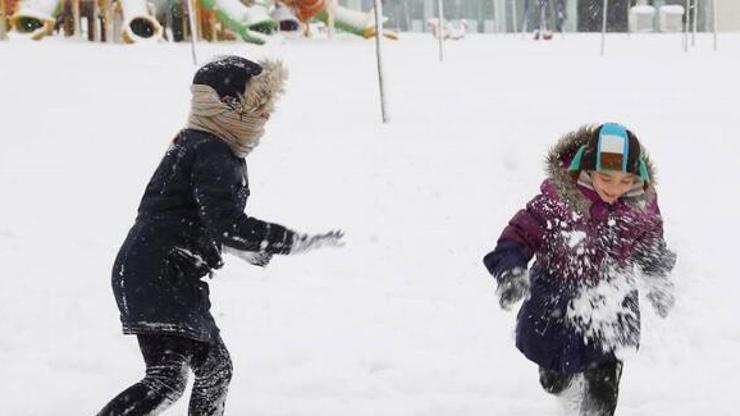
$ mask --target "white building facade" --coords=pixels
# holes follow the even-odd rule
[[[469,24],[470,32],[509,32],[521,29],[526,19],[529,29],[538,22],[538,16],[536,11],[538,0],[442,0],[445,16],[450,19],[466,19]],[[389,17],[388,27],[403,31],[428,31],[425,21],[437,15],[437,0],[383,0],[385,15]],[[603,0],[548,0],[550,7],[549,12],[558,7],[563,8],[567,17],[564,26],[565,32],[586,31],[600,31]],[[740,31],[740,0],[695,0],[697,5],[697,26],[700,31],[713,31],[713,5],[716,1],[719,31],[724,32]],[[678,5],[685,6],[687,0],[610,0],[607,12],[609,23],[609,31],[620,32],[628,30],[628,18],[630,8],[638,3],[652,6],[657,9],[664,5]],[[338,0],[341,5],[358,10],[370,10],[375,0]],[[525,17],[525,5],[529,1],[529,13]]]

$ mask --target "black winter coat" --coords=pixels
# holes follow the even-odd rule
[[[224,142],[210,133],[189,129],[180,132],[171,145],[149,183],[140,204],[136,221],[119,251],[112,272],[112,287],[119,308],[124,334],[164,333],[179,335],[207,343],[218,335],[218,329],[210,312],[209,288],[203,277],[222,266],[221,249],[223,245],[246,251],[262,251],[274,254],[285,254],[289,252],[295,233],[282,226],[248,217],[244,212],[249,192],[245,159],[236,156]]]

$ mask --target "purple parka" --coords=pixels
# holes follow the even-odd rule
[[[675,262],[675,255],[667,250],[663,237],[663,226],[653,182],[638,196],[624,197],[612,204],[604,203],[594,190],[579,185],[568,170],[572,158],[580,146],[586,143],[594,127],[586,126],[564,136],[549,153],[547,160],[548,178],[541,184],[541,192],[513,217],[502,233],[494,251],[485,256],[484,263],[491,274],[499,280],[506,279],[507,273],[519,268],[526,270],[530,259],[536,258],[530,270],[530,292],[517,315],[516,346],[529,359],[544,368],[566,374],[577,373],[616,360],[615,351],[622,347],[637,347],[639,342],[640,320],[636,285],[627,285],[625,290],[599,290],[600,285],[609,284],[618,285],[638,279],[665,277]],[[620,305],[619,312],[605,318],[582,310],[584,302],[591,305],[610,302]],[[647,161],[650,174],[654,176],[652,165]]]

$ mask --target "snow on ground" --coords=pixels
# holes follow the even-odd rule
[[[292,71],[288,90],[260,148],[249,159],[251,188],[248,213],[312,233],[340,227],[347,232],[347,247],[276,259],[265,271],[231,258],[212,284],[214,311],[234,360],[235,374],[227,407],[228,415],[310,415],[555,415],[556,403],[539,389],[536,368],[513,348],[514,314],[498,310],[493,283],[480,263],[510,216],[534,194],[543,176],[543,156],[557,136],[586,122],[614,120],[630,126],[642,137],[659,169],[660,192],[668,240],[681,256],[674,274],[678,287],[678,305],[667,322],[646,311],[642,350],[627,362],[621,388],[620,415],[735,415],[740,405],[740,325],[736,298],[739,287],[733,256],[739,230],[737,217],[740,150],[737,131],[740,61],[740,35],[722,35],[718,54],[711,51],[711,37],[700,35],[697,48],[682,54],[679,35],[609,35],[606,57],[598,57],[599,37],[579,34],[541,44],[515,36],[475,36],[447,45],[446,63],[437,62],[436,44],[429,36],[409,35],[387,46],[385,58],[392,123],[381,126],[372,42],[343,36],[335,40],[290,40],[261,47],[242,44],[200,45],[201,58],[223,53],[283,57]],[[4,273],[0,281],[0,413],[10,415],[91,415],[144,372],[134,337],[122,337],[108,279],[112,260],[132,221],[142,191],[171,138],[185,121],[193,72],[189,45],[99,45],[50,39],[33,44],[16,38],[0,44],[0,264]],[[184,399],[165,414],[186,414]]]

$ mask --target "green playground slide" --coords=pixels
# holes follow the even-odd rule
[[[277,28],[277,23],[271,18],[267,12],[268,8],[264,2],[257,1],[251,6],[246,6],[237,0],[201,0],[203,6],[215,13],[217,19],[236,32],[244,41],[260,45],[266,43],[266,37],[262,34],[270,34]]]

